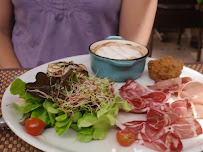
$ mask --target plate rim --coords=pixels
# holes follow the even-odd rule
[[[2,99],[1,106],[2,116],[9,127],[18,137],[27,143],[34,147],[43,151],[52,151],[56,152],[58,150],[56,149],[51,149],[50,145],[48,145],[40,144],[36,137],[34,141],[33,142],[33,138],[26,136],[22,136],[19,131],[14,128],[16,127],[12,125],[12,121],[11,123],[7,118],[5,108],[3,107],[7,106],[4,104],[6,95],[10,93],[10,88],[11,84],[8,85],[10,86],[8,86],[3,94]],[[46,63],[29,70],[18,77],[22,77],[31,73],[37,69],[41,69],[39,68],[46,66],[50,63],[56,62],[64,60],[65,61],[75,59],[73,58],[87,57],[87,58],[91,56],[89,54],[85,54],[85,55],[74,56],[65,58],[63,58]],[[203,75],[199,72],[188,67],[184,66],[183,69],[184,70],[188,70],[197,75],[198,75],[203,78]],[[156,58],[152,58],[148,57],[147,60],[152,60]],[[200,148],[203,149],[203,145],[201,145]],[[199,147],[197,150],[199,149],[200,151]],[[196,150],[195,148],[194,150]]]

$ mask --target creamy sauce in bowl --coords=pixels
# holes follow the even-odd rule
[[[130,43],[124,43],[125,41],[118,42],[112,41],[108,41],[105,43],[99,44],[93,48],[91,48],[92,52],[99,56],[111,59],[126,60],[128,60],[140,58],[146,55],[147,53],[147,48],[145,51],[145,48],[143,49],[144,46],[138,45],[134,45]]]

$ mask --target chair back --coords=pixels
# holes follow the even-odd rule
[[[158,9],[172,9],[170,10],[174,9],[176,10],[187,9],[195,9],[195,4],[196,6],[197,2],[196,0],[159,0],[158,5]]]

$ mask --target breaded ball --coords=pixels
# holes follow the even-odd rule
[[[148,66],[149,76],[154,80],[166,80],[166,79],[179,77],[182,71],[183,67],[183,62],[180,60],[175,61],[170,55],[169,57],[161,58],[157,60],[152,60],[148,62]]]

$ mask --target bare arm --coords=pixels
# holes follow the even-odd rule
[[[11,1],[12,0],[1,0],[0,3],[0,68],[20,68],[21,66],[15,55],[11,41],[12,22],[12,13],[13,7]]]
[[[142,44],[146,46],[148,42],[151,32],[153,25],[157,7],[158,0],[123,0],[122,4],[120,17],[119,34],[121,36],[125,39],[137,42]]]

